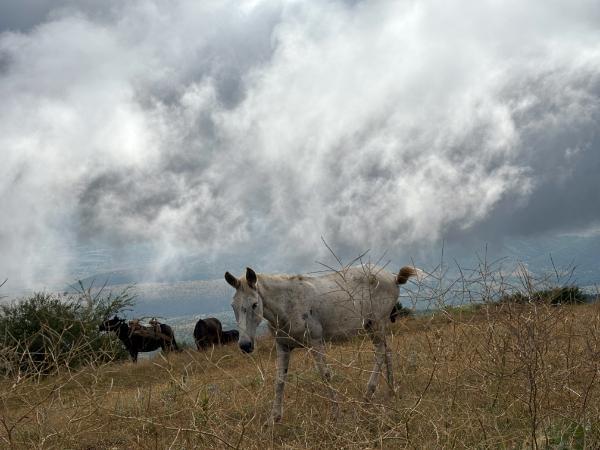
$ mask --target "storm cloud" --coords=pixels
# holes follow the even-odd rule
[[[63,277],[73,263],[72,245],[93,241],[117,248],[132,242],[152,243],[156,268],[193,253],[214,259],[234,257],[273,270],[303,269],[325,252],[321,235],[346,258],[369,248],[406,258],[417,249],[447,239],[502,239],[507,236],[584,231],[600,225],[600,8],[596,2],[466,2],[451,5],[440,1],[372,2],[313,1],[201,2],[106,2],[102,8],[86,2],[38,3],[35,15],[12,11],[0,25],[0,154],[0,274],[29,283]]]

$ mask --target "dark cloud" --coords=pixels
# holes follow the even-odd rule
[[[23,0],[21,1],[8,1],[0,3],[0,32],[5,31],[22,31],[26,32],[35,26],[45,21],[49,13],[52,9],[52,4],[46,0]]]
[[[5,1],[0,3],[0,33],[4,31],[27,33],[37,26],[49,21],[62,17],[72,15],[84,15],[98,21],[109,21],[114,18],[113,13],[119,2],[115,0],[108,0],[100,2],[93,0],[20,0],[16,1]]]
[[[533,183],[530,193],[524,200],[507,194],[490,212],[487,218],[468,231],[481,239],[493,241],[509,236],[533,236],[545,233],[577,231],[600,226],[600,179],[597,175],[600,169],[600,73],[593,68],[582,69],[573,74],[560,70],[542,75],[527,83],[519,84],[506,92],[508,103],[525,103],[514,116],[515,127],[520,131],[520,164],[528,170],[528,176]]]

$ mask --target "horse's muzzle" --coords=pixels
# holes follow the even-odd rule
[[[239,346],[241,350],[245,353],[251,353],[253,350],[253,345],[252,341],[242,341],[244,342],[239,342]]]

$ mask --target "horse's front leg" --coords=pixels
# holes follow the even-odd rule
[[[283,408],[283,392],[288,371],[291,351],[290,348],[277,342],[276,344],[277,360],[277,370],[275,382],[275,395],[272,412],[271,419],[274,423],[281,421]]]

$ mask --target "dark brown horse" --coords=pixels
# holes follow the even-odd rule
[[[138,352],[147,352],[156,350],[159,348],[166,352],[172,350],[179,350],[171,327],[165,324],[160,324],[160,333],[138,333],[133,331],[124,319],[115,316],[111,319],[107,319],[99,325],[99,331],[115,332],[131,355],[133,362],[137,362]]]
[[[207,318],[205,319],[199,319],[196,324],[194,330],[194,338],[198,350],[203,350],[212,345],[218,345],[221,343],[222,325],[218,319],[214,318]]]
[[[239,334],[238,330],[233,329],[235,330],[232,330],[222,331],[221,338],[221,344],[225,344],[229,343],[236,342],[239,340]]]

